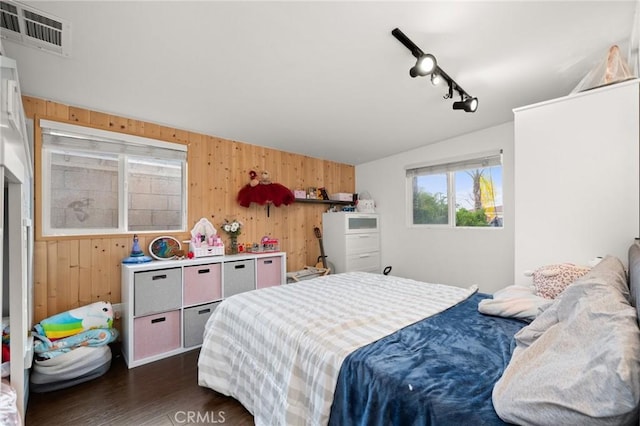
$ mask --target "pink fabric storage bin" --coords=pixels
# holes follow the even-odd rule
[[[180,310],[176,310],[137,318],[134,319],[134,336],[133,360],[138,360],[155,355],[167,352],[181,347],[181,335]]]
[[[221,299],[221,263],[203,265],[187,266],[184,267],[184,288],[183,301],[184,305],[190,305],[209,302]]]
[[[278,256],[278,257],[257,258],[257,288],[263,288],[282,284],[282,258]]]

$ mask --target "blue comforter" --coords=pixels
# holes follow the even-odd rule
[[[478,301],[491,296],[478,293],[455,306],[441,313],[413,324],[355,351],[346,358],[340,370],[330,416],[329,424],[338,426],[355,425],[504,425],[493,409],[491,397],[492,389],[510,360],[512,338],[516,332],[527,324],[523,321],[483,315],[477,311]]]

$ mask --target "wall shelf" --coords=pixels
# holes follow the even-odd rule
[[[331,200],[317,199],[311,199],[295,198],[295,202],[298,203],[305,203],[320,204],[341,205],[343,206],[354,205],[354,202],[350,201]]]

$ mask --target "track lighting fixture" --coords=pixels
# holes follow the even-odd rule
[[[410,77],[425,76],[433,73],[437,66],[436,60],[434,56],[430,54],[423,54],[418,58],[415,66],[410,69]]]
[[[443,97],[446,99],[452,99],[454,89],[462,99],[453,103],[453,110],[463,110],[467,112],[476,112],[478,105],[478,99],[470,95],[461,87],[443,70],[439,66],[435,57],[430,54],[426,54],[416,45],[399,29],[396,28],[390,33],[408,49],[417,60],[415,65],[409,71],[411,77],[424,76],[430,75],[431,81],[433,85],[437,85],[443,80],[447,82],[448,86],[448,93]]]
[[[453,104],[453,109],[456,110],[463,110],[467,112],[474,112],[477,108],[478,103],[477,98],[467,98],[467,99],[459,101],[455,101]]]
[[[457,101],[453,103],[453,110],[457,110],[461,109],[467,112],[475,112],[478,106],[478,102],[477,98],[473,97],[475,98],[467,98],[460,101]]]

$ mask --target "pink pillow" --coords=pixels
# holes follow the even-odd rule
[[[570,284],[590,271],[589,267],[575,265],[568,263],[561,264],[549,265],[539,268],[532,273],[534,287],[537,295],[547,299],[554,299],[567,288]]]

